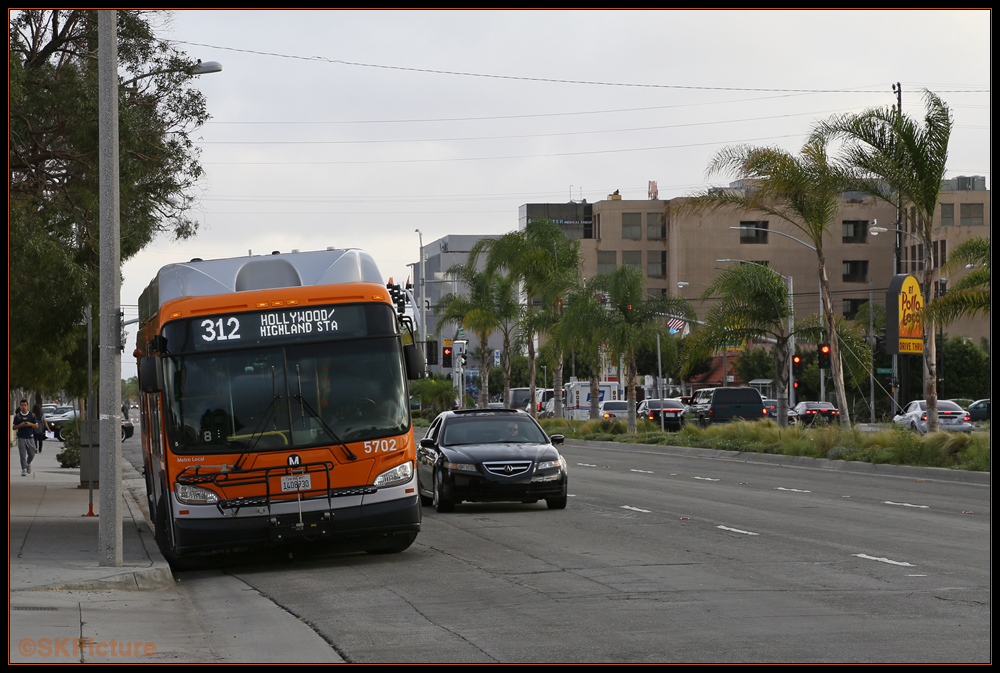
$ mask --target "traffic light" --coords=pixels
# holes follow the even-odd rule
[[[830,368],[830,356],[831,348],[829,344],[820,344],[818,348],[818,367],[821,369],[826,369]]]
[[[796,354],[792,356],[793,370],[793,374],[796,379],[800,378],[803,372],[803,357]]]
[[[453,350],[452,346],[444,346],[442,350],[442,359],[441,366],[447,368],[452,368],[452,358]]]

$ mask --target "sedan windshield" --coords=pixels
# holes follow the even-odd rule
[[[445,445],[489,444],[494,443],[524,443],[545,444],[549,441],[544,433],[530,418],[511,416],[497,416],[493,417],[483,417],[453,418],[445,426],[441,442]]]

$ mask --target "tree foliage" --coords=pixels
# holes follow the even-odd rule
[[[596,277],[598,287],[603,290],[607,299],[605,309],[595,325],[597,333],[603,337],[611,354],[624,361],[628,404],[628,432],[636,433],[636,382],[637,368],[636,353],[640,347],[655,346],[656,334],[667,334],[665,324],[667,315],[678,315],[691,318],[693,313],[688,302],[676,296],[664,295],[648,296],[644,286],[644,278],[641,270],[629,265],[622,265],[612,273]]]
[[[74,324],[80,321],[83,307],[96,298],[99,250],[98,172],[97,19],[95,10],[25,10],[11,13],[9,23],[9,86],[10,358],[12,383],[54,389],[66,384],[79,388],[69,377],[84,364],[71,358],[81,336]],[[189,134],[208,118],[203,94],[190,86],[194,62],[154,35],[155,13],[120,10],[118,15],[121,259],[128,260],[162,231],[182,238],[193,234],[198,224],[188,214],[194,200],[190,191],[203,172]]]
[[[923,286],[925,295],[932,286],[934,270],[931,261],[933,223],[947,164],[949,142],[954,123],[950,109],[936,94],[924,90],[925,114],[922,122],[907,115],[895,107],[871,108],[860,113],[836,116],[817,125],[813,134],[814,141],[843,140],[841,164],[851,173],[853,187],[902,207],[902,228],[916,234],[923,246]],[[923,320],[924,334],[923,364],[928,416],[928,429],[933,432],[938,429],[937,405],[935,327],[933,319]]]
[[[536,371],[534,336],[558,320],[560,301],[578,280],[580,262],[578,241],[569,241],[556,223],[544,219],[530,221],[524,229],[507,233],[497,238],[480,240],[470,251],[469,264],[475,267],[481,257],[485,257],[487,273],[502,274],[523,289],[527,299],[520,322],[520,334],[527,344],[529,368],[529,386],[531,399],[535,399]],[[554,384],[561,386],[561,363],[554,375]],[[536,407],[531,409],[534,416]]]
[[[817,255],[823,316],[829,333],[835,333],[835,318],[829,285],[824,246],[840,204],[840,196],[847,187],[847,176],[828,158],[825,140],[817,137],[809,140],[803,147],[799,156],[795,156],[780,148],[740,145],[723,149],[710,162],[708,174],[728,174],[744,181],[748,189],[712,189],[694,195],[685,209],[711,209],[730,208],[772,215],[804,235]],[[834,340],[831,344],[831,359],[835,384],[839,396],[845,396],[844,376],[839,345]],[[850,417],[846,410],[841,416],[842,425],[850,425]]]
[[[771,352],[776,381],[777,417],[779,425],[785,426],[787,421],[789,338],[795,334],[789,324],[792,311],[785,282],[779,274],[761,264],[744,263],[733,265],[721,271],[705,291],[702,299],[718,296],[719,300],[714,304],[705,318],[706,325],[695,332],[692,336],[709,350],[722,349],[733,343],[751,343],[769,340],[775,342]]]
[[[951,272],[966,266],[971,266],[970,271],[958,279],[948,290],[946,294],[932,301],[926,309],[928,315],[934,320],[946,325],[962,317],[988,316],[991,312],[991,281],[990,240],[980,237],[974,237],[961,243],[953,249],[944,270]]]
[[[497,274],[479,271],[470,265],[457,265],[448,270],[449,275],[464,283],[469,289],[468,295],[448,294],[441,298],[438,307],[441,323],[455,323],[474,333],[478,340],[476,356],[480,363],[481,389],[487,392],[479,396],[479,407],[486,408],[489,395],[489,380],[492,358],[488,340],[492,334],[499,331],[503,336],[503,346],[501,350],[501,362],[504,373],[504,396],[505,400],[510,386],[510,356],[511,338],[519,313],[513,286],[509,279]]]

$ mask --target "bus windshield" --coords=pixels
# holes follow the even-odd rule
[[[402,434],[409,430],[409,417],[399,337],[390,336],[328,343],[304,343],[218,352],[191,353],[165,357],[166,428],[170,445],[175,452],[205,453],[218,452],[284,450],[374,439]]]

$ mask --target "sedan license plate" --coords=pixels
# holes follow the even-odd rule
[[[282,492],[287,492],[306,491],[311,489],[311,476],[308,474],[294,475],[281,477],[281,486]]]

